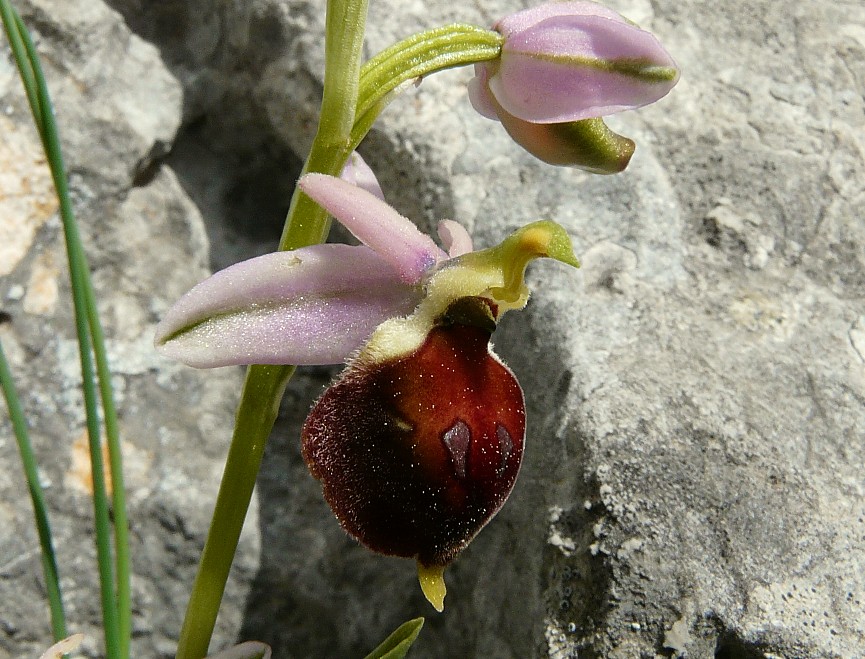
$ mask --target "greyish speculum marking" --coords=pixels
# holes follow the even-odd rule
[[[472,437],[471,428],[463,420],[457,420],[442,436],[442,442],[446,448],[457,476],[462,479],[466,479],[468,472],[468,465],[467,465]],[[496,439],[499,450],[499,463],[496,468],[496,475],[500,477],[505,473],[508,461],[514,450],[514,444],[512,436],[504,426],[496,423]]]

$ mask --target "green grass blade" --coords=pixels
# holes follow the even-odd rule
[[[66,242],[80,355],[93,483],[93,499],[106,652],[110,659],[128,657],[131,621],[129,574],[128,531],[117,420],[101,326],[97,315],[89,270],[69,197],[67,179],[51,102],[38,56],[24,24],[7,0],[0,0],[0,8],[36,124],[40,133],[57,193]],[[111,526],[100,438],[100,428],[93,365],[94,355],[98,372],[114,490],[116,562],[112,565]]]
[[[83,251],[68,192],[68,187],[50,100],[38,60],[31,57],[30,62],[34,72],[42,111],[43,142],[59,200],[61,217],[66,241],[81,365],[93,485],[93,501],[98,565],[99,571],[106,653],[109,658],[120,657],[119,628],[114,585],[115,581],[111,545],[111,526],[102,454],[100,421],[98,411],[93,360],[91,352],[91,337],[87,315],[87,287],[83,280],[89,277],[89,270],[83,258]],[[20,31],[26,45],[29,40],[26,31]]]
[[[52,631],[55,642],[67,637],[67,633],[59,576],[44,496],[39,480],[37,466],[27,428],[27,424],[1,344],[0,345],[0,384],[3,390],[17,443],[33,507],[36,526],[41,547],[42,561],[50,610]]]
[[[42,119],[42,108],[39,100],[38,87],[33,69],[30,62],[20,27],[20,18],[8,0],[1,0],[0,5],[0,11],[7,37],[15,59],[33,117],[40,135],[44,139]]]
[[[119,640],[118,656],[125,658],[129,656],[131,636],[131,587],[128,524],[122,456],[119,434],[119,428],[102,327],[97,312],[94,293],[88,272],[84,282],[86,289],[88,321],[96,364],[102,406],[109,460],[109,471],[112,483],[112,503],[115,558],[116,600]]]

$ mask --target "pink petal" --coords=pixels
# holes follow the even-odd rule
[[[192,289],[171,308],[157,328],[155,342],[160,353],[196,367],[211,367],[238,364],[326,364],[342,362],[366,341],[373,329],[386,319],[410,313],[421,299],[421,290],[401,283],[395,271],[372,250],[363,246],[327,244],[313,246],[290,252],[277,252],[239,263],[215,274]]]
[[[475,77],[469,81],[467,88],[470,103],[477,112],[488,119],[498,120],[495,103],[489,88],[490,69],[494,66],[490,63],[484,62],[475,64]]]
[[[353,151],[340,174],[340,178],[371,193],[379,199],[384,200],[384,195],[377,179],[373,171],[357,151]]]
[[[426,235],[419,231],[415,225],[389,205],[369,192],[337,178],[323,174],[311,173],[302,177],[298,183],[302,190],[350,230],[359,240],[373,249],[398,272],[401,280],[409,284],[417,283],[438,262],[447,258],[446,254]]]
[[[449,258],[454,258],[473,251],[473,244],[470,235],[462,225],[452,220],[442,220],[438,223],[437,232],[448,253]]]

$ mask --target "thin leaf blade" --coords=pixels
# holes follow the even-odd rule
[[[406,622],[401,625],[382,642],[378,647],[365,657],[365,659],[403,659],[416,639],[424,623],[424,617],[419,617]]]

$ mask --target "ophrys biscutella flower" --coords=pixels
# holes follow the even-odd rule
[[[302,189],[342,223],[364,244],[359,246],[321,245],[258,257],[223,270],[193,289],[172,308],[157,330],[156,344],[162,352],[194,366],[260,363],[324,364],[348,361],[346,369],[314,405],[302,430],[302,452],[313,475],[321,481],[324,495],[344,529],[375,552],[417,559],[421,585],[428,599],[441,611],[444,594],[443,570],[500,508],[514,485],[522,458],[525,430],[523,394],[512,372],[490,349],[490,338],[503,312],[524,307],[529,294],[522,278],[529,260],[546,256],[577,267],[567,232],[553,222],[536,222],[516,231],[496,247],[475,252],[463,227],[451,221],[440,222],[439,233],[447,253],[376,195],[335,177],[309,173],[298,182]]]

